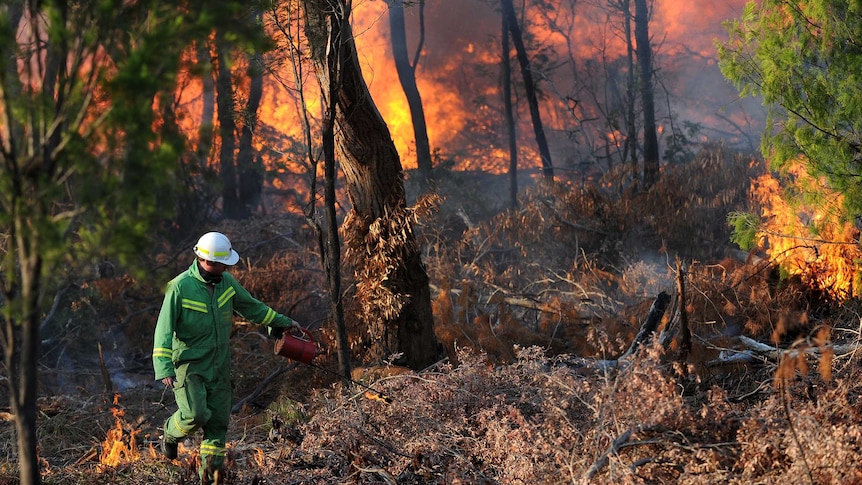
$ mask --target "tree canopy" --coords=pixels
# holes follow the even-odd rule
[[[728,23],[729,40],[718,45],[720,67],[724,75],[733,82],[743,95],[761,95],[769,110],[767,130],[762,140],[762,152],[773,168],[785,173],[793,163],[803,162],[812,176],[826,181],[830,189],[843,193],[845,217],[849,218],[862,212],[862,148],[859,141],[862,128],[862,100],[858,93],[862,72],[862,46],[858,42],[862,29],[862,3],[836,0],[804,0],[789,2],[782,0],[765,0],[747,3],[741,18]],[[797,195],[809,199],[821,196],[824,192],[813,186]]]

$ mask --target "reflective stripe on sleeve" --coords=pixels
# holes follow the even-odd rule
[[[264,319],[261,323],[263,325],[267,325],[273,321],[276,315],[276,313],[273,309],[269,308],[268,309],[267,313]]]
[[[172,349],[168,348],[154,348],[153,351],[153,357],[160,358],[172,358]]]

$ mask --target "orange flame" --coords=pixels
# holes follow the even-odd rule
[[[119,402],[120,394],[115,394],[113,402],[114,407],[110,410],[115,418],[115,425],[106,434],[106,438],[102,445],[102,452],[100,456],[100,470],[104,470],[107,467],[115,467],[123,463],[130,463],[140,459],[140,454],[136,445],[136,437],[140,430],[132,430],[127,436],[124,431],[124,422],[123,418],[125,414],[124,410],[120,407]]]
[[[770,174],[765,174],[752,182],[752,197],[762,204],[762,216],[766,221],[760,232],[760,244],[770,258],[791,274],[801,276],[806,282],[838,299],[854,297],[861,270],[854,263],[862,258],[859,243],[859,230],[850,222],[842,221],[840,207],[844,199],[841,194],[824,189],[825,195],[820,204],[792,206],[783,195],[784,190],[777,179]],[[787,180],[783,182],[791,191],[813,186],[826,187],[825,183],[817,180],[809,174],[801,161],[797,161],[789,170]]]

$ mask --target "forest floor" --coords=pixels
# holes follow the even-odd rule
[[[273,355],[273,343],[250,324],[239,322],[232,337],[234,397],[224,484],[439,484],[678,483],[683,484],[862,483],[862,421],[859,404],[862,382],[859,351],[862,309],[857,298],[838,298],[800,278],[781,275],[772,262],[755,253],[741,256],[729,246],[728,212],[749,209],[747,175],[753,164],[718,153],[706,153],[690,168],[664,173],[666,184],[635,200],[621,192],[611,197],[584,187],[548,187],[527,191],[519,211],[481,211],[463,199],[475,189],[462,180],[432,220],[417,228],[434,295],[435,328],[443,351],[439,363],[417,372],[379,362],[366,362],[358,352],[351,386],[337,373],[322,274],[314,259],[313,238],[285,219],[269,218],[222,225],[246,260],[234,273],[254,295],[312,329],[326,351],[310,367]],[[157,452],[162,423],[176,408],[171,392],[152,380],[149,346],[161,295],[158,285],[119,276],[89,279],[63,296],[69,309],[46,328],[38,418],[39,448],[44,484],[196,484],[200,434],[182,445],[178,460],[168,460]],[[0,421],[0,485],[17,483],[17,453],[12,420]],[[656,329],[633,350],[632,345],[661,293],[672,297]],[[191,261],[166,248],[153,281],[165,281]],[[353,323],[353,344],[363,343],[360,323]]]

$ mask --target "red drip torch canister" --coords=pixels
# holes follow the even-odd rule
[[[298,337],[287,332],[275,342],[274,353],[281,356],[307,364],[310,364],[319,353],[317,344],[310,332],[302,327],[298,327],[303,332],[303,337]]]

